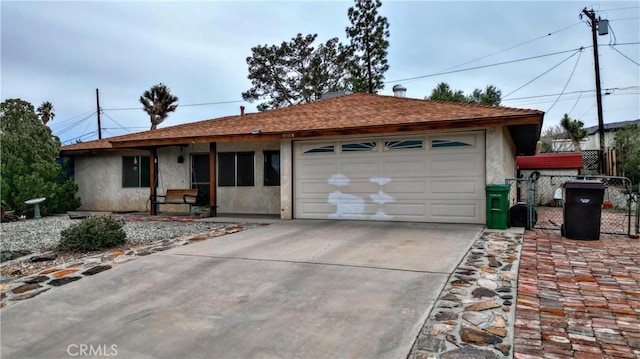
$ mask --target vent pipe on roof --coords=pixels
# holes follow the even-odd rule
[[[245,106],[240,106],[240,114],[242,117],[245,113]]]
[[[393,86],[393,92],[395,97],[406,97],[406,93],[407,89],[402,85],[398,84],[398,85]]]

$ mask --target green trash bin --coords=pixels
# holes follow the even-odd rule
[[[486,187],[486,207],[487,229],[507,229],[509,221],[509,202],[510,184],[488,184]]]

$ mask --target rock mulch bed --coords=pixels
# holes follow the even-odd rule
[[[420,333],[409,357],[411,359],[444,358],[507,358],[511,357],[514,336],[513,329],[519,258],[523,237],[522,232],[484,232],[473,245],[444,288]]]
[[[0,285],[0,308],[9,306],[14,303],[34,297],[55,287],[61,286],[99,273],[110,269],[114,266],[154,253],[164,251],[177,246],[184,245],[238,232],[258,225],[253,224],[239,223],[216,223],[214,229],[155,242],[151,244],[113,250],[73,259],[72,261],[36,272],[31,275],[14,280]],[[38,256],[34,256],[28,261],[32,266],[37,264],[48,265],[46,260],[41,261],[33,260],[42,257],[54,257],[55,253],[46,253]]]

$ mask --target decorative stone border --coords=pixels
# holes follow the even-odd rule
[[[116,265],[130,261],[140,257],[167,250],[174,247],[214,238],[255,227],[255,224],[237,223],[227,223],[210,231],[183,236],[165,240],[142,246],[138,246],[123,250],[115,250],[105,253],[85,257],[75,261],[41,271],[33,275],[17,279],[8,283],[0,284],[0,308],[7,307],[16,302],[32,298],[53,288],[67,284],[99,273],[110,269]]]
[[[507,231],[499,232],[485,231],[475,242],[461,263],[456,269],[438,298],[409,355],[410,359],[440,358],[444,359],[459,358],[511,358],[513,343],[515,312],[519,258],[523,239],[523,229],[512,229]]]

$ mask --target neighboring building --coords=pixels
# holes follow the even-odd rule
[[[614,147],[614,142],[615,132],[620,129],[628,125],[633,124],[640,125],[640,119],[636,120],[626,121],[604,124],[604,130],[605,148],[610,148]],[[587,127],[588,137],[583,141],[581,141],[581,148],[584,150],[600,150],[599,133],[599,127],[597,126]]]
[[[575,178],[576,175],[581,174],[584,165],[582,154],[575,152],[570,153],[555,153],[539,154],[532,156],[517,156],[516,163],[518,175],[528,179],[535,172],[542,176],[537,179],[535,205],[542,205],[552,203],[562,198],[557,194],[562,192],[562,184],[566,181]],[[519,194],[519,201],[526,201],[527,190],[521,190]]]
[[[515,156],[533,154],[540,134],[543,118],[541,111],[423,100],[358,93],[269,111],[196,122],[100,140],[64,146],[60,154],[75,158],[75,175],[83,210],[134,211],[150,210],[149,199],[156,183],[158,195],[172,188],[199,188],[200,203],[211,206],[213,216],[218,212],[228,214],[277,214],[283,219],[348,219],[481,224],[485,222],[485,184],[501,182],[516,175]]]

